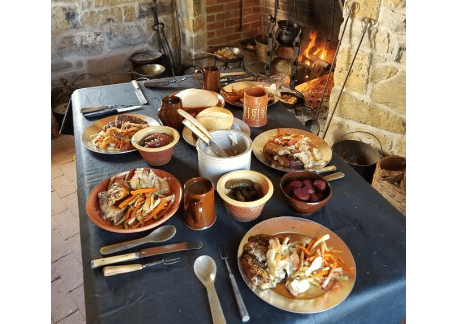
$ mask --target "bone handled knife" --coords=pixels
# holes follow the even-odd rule
[[[136,80],[132,80],[132,83],[135,90],[135,93],[137,97],[141,104],[147,104],[148,102],[144,96],[144,95],[137,81]]]
[[[184,242],[161,246],[153,247],[142,249],[137,252],[134,252],[115,256],[97,259],[91,261],[91,267],[95,268],[106,265],[111,264],[129,261],[136,260],[142,258],[163,254],[180,251],[200,249],[203,245],[201,241],[194,242]]]

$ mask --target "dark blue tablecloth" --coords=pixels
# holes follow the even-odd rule
[[[406,221],[404,216],[400,213],[362,178],[337,156],[333,156],[331,163],[345,174],[345,178],[332,182],[333,194],[328,204],[321,210],[309,216],[302,216],[291,210],[283,201],[282,194],[278,185],[283,172],[267,167],[252,156],[251,169],[265,174],[272,180],[275,190],[273,196],[266,205],[259,219],[249,223],[239,223],[228,217],[220,196],[216,198],[217,221],[211,228],[203,231],[194,231],[187,228],[181,220],[181,209],[166,223],[177,226],[177,234],[167,243],[174,243],[182,241],[201,240],[204,247],[200,250],[169,255],[181,257],[182,261],[178,264],[166,267],[156,266],[132,273],[108,277],[104,277],[99,269],[91,269],[90,260],[101,257],[99,250],[102,246],[139,237],[145,234],[119,234],[108,232],[97,227],[87,217],[85,207],[88,195],[97,184],[111,175],[137,167],[148,167],[137,152],[118,155],[104,155],[89,151],[81,143],[81,133],[92,122],[82,117],[80,107],[110,104],[139,104],[130,83],[75,90],[63,126],[63,133],[75,132],[78,195],[80,216],[80,232],[84,272],[84,287],[87,323],[213,323],[205,289],[193,272],[193,263],[198,256],[205,254],[215,259],[218,267],[215,286],[228,324],[241,322],[225,267],[218,255],[216,243],[223,242],[230,256],[229,260],[253,323],[399,323],[406,314]],[[335,232],[349,247],[354,257],[357,268],[357,278],[352,292],[342,303],[327,311],[315,314],[298,314],[280,310],[261,300],[247,287],[239,273],[236,258],[238,246],[245,233],[258,222],[277,216],[298,216],[318,222]],[[177,145],[171,162],[160,168],[175,175],[182,184],[189,178],[198,176],[197,150],[181,139]],[[269,107],[267,125],[261,128],[251,128],[251,139],[267,130],[278,127],[307,128],[279,103]],[[172,84],[165,89],[153,90],[142,87],[149,104],[142,110],[135,112],[155,118],[163,96],[187,88],[198,86],[194,78],[190,78],[179,84]],[[242,109],[227,106],[237,118],[242,118]],[[145,262],[154,261],[156,257],[141,261]]]

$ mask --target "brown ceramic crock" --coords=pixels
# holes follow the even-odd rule
[[[185,119],[176,111],[182,108],[182,103],[180,98],[176,96],[167,96],[162,98],[161,103],[161,107],[158,112],[158,116],[165,126],[168,126],[173,128],[180,132],[182,131],[184,126],[181,122]]]
[[[184,186],[184,202],[183,206],[184,208],[183,217],[184,223],[190,228],[196,230],[202,230],[210,227],[215,223],[216,219],[214,192],[214,187],[212,183],[209,179],[202,177],[188,179]]]

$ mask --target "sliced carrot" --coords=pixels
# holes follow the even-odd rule
[[[311,249],[314,244],[318,239],[318,237],[314,236],[310,241],[306,247],[308,250],[312,250]]]
[[[137,197],[138,196],[135,196],[131,195],[131,196],[122,201],[118,206],[118,208],[123,208],[127,205],[133,202]]]
[[[311,253],[308,249],[301,245],[297,245],[297,247],[298,249],[303,251],[304,252],[306,257],[312,256],[311,255]]]
[[[135,195],[148,193],[152,193],[157,191],[157,188],[153,187],[154,188],[147,188],[139,189],[132,191],[131,192],[132,195]]]
[[[161,200],[157,206],[147,215],[143,222],[144,222],[152,218],[158,214],[165,206],[167,201],[165,199],[161,199]]]

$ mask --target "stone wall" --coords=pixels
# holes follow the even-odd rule
[[[81,87],[130,81],[132,67],[129,58],[133,53],[147,50],[163,52],[163,44],[158,44],[156,32],[152,28],[154,24],[154,17],[150,8],[155,4],[152,0],[51,0],[51,79],[53,87],[64,85],[62,79],[66,80],[70,84],[77,79],[75,86]],[[175,1],[157,0],[157,6],[160,20],[165,26],[164,31],[176,58],[180,57],[179,32],[176,14]]]
[[[358,131],[368,132],[376,136],[380,141],[385,154],[406,155],[406,0],[357,0],[359,7],[350,18],[340,46],[334,74],[334,85],[330,98],[330,115],[333,110],[364,29],[363,18],[368,17],[374,20],[373,25],[367,30],[338,104],[327,133],[325,139],[330,145],[343,135],[349,132]],[[379,148],[379,143],[371,136],[360,133],[342,139],[356,139],[368,143],[374,147]],[[347,0],[344,10],[345,19],[351,2]],[[344,27],[344,22],[341,27],[339,39]],[[324,136],[324,126],[320,134]]]

